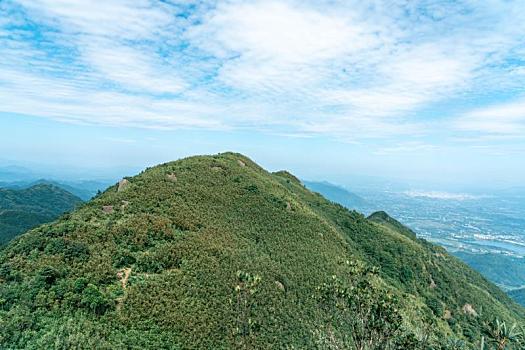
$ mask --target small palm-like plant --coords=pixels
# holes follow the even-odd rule
[[[501,350],[505,349],[508,345],[517,344],[519,343],[522,336],[521,332],[518,329],[516,323],[509,327],[507,326],[506,322],[497,319],[487,328],[487,334],[489,338],[489,342],[495,346],[497,350]]]
[[[466,344],[463,340],[455,338],[453,338],[448,340],[446,348],[448,350],[459,350],[466,349]]]

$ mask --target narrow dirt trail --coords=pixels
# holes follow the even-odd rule
[[[125,291],[131,272],[131,268],[125,268],[117,273],[117,277],[119,277],[121,282],[122,287]]]
[[[121,309],[124,299],[128,281],[132,270],[131,268],[125,268],[117,272],[117,276],[119,279],[121,283],[121,285],[124,291],[124,295],[116,299],[117,304],[116,305],[117,312]]]

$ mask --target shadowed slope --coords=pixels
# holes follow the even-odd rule
[[[56,186],[49,184],[38,184],[25,189],[18,190],[12,189],[0,189],[0,245],[5,244],[15,236],[43,223],[54,220],[64,213],[73,209],[83,201],[74,195]]]

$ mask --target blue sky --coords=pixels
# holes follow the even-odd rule
[[[270,169],[287,168],[305,178],[323,178],[341,182],[353,175],[373,175],[394,179],[465,186],[512,186],[525,181],[525,4],[520,1],[260,1],[133,1],[1,0],[0,5],[0,157],[3,162],[37,164],[111,174],[124,172],[187,155],[233,150],[245,153]]]

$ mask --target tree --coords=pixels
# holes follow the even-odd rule
[[[348,274],[344,280],[336,276],[332,276],[331,281],[320,286],[317,290],[317,299],[320,305],[332,319],[328,326],[329,337],[332,344],[340,343],[334,348],[351,348],[356,350],[391,349],[397,348],[400,342],[408,350],[402,329],[402,319],[398,309],[398,301],[392,293],[379,287],[374,283],[377,279],[378,269],[367,267],[361,264],[347,262],[349,269]],[[332,325],[345,332],[340,340],[334,339]],[[343,339],[346,335],[350,339]]]
[[[100,315],[104,313],[111,307],[111,303],[106,297],[98,288],[95,284],[88,284],[84,290],[83,289],[82,295],[81,304],[88,309],[96,314]]]

